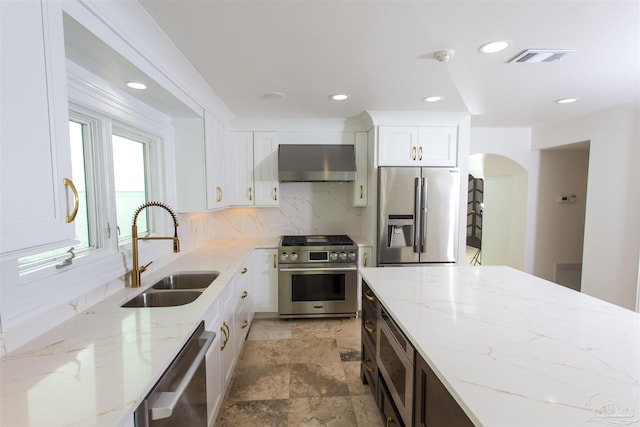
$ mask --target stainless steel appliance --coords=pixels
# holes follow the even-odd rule
[[[317,235],[313,236],[282,236],[279,251],[279,313],[281,318],[314,317],[333,317],[340,316],[355,317],[357,313],[357,245],[346,235]]]
[[[378,228],[378,266],[412,263],[456,263],[458,232],[458,212],[460,189],[460,173],[458,168],[383,167],[379,167]]]
[[[413,394],[415,351],[411,344],[387,313],[384,307],[381,307],[377,323],[378,324],[377,339],[378,344],[377,348],[376,361],[379,371],[400,415],[404,421],[404,425],[411,426],[413,413]]]
[[[139,405],[134,414],[135,427],[186,426],[207,426],[207,402],[205,354],[215,339],[216,333],[204,330],[204,322],[201,322],[196,330],[146,398]]]

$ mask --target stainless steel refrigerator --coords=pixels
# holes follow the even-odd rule
[[[455,263],[457,256],[459,204],[460,192],[460,171],[456,168],[392,167],[380,167],[378,179],[378,247],[377,254],[379,266],[424,263]]]

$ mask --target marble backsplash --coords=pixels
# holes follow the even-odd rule
[[[236,207],[208,213],[180,214],[181,234],[181,245],[188,245],[189,250],[199,246],[212,239],[242,237],[268,237],[284,235],[315,234],[338,234],[365,235],[364,224],[365,208],[352,206],[352,182],[295,182],[297,183],[280,183],[280,206],[256,208],[252,207]]]

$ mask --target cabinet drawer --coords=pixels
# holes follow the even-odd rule
[[[400,415],[395,406],[384,381],[381,377],[379,383],[380,392],[379,399],[379,407],[383,417],[386,427],[403,427],[405,426]]]
[[[363,336],[361,346],[361,376],[363,384],[369,384],[372,392],[373,396],[377,396],[378,386],[378,378],[379,372],[375,355],[375,348],[370,340],[365,336]]]
[[[379,308],[379,304],[377,298],[366,284],[367,283],[363,282],[362,307],[362,334],[368,336],[372,341],[374,349],[377,341],[376,337],[377,333],[377,321]]]

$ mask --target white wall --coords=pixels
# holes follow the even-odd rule
[[[573,119],[534,128],[532,136],[533,148],[541,149],[590,140],[590,148],[583,257],[582,292],[631,309],[635,309],[638,284],[638,258],[640,250],[640,187],[640,103],[634,102]]]
[[[556,263],[582,263],[584,230],[584,221],[586,205],[587,183],[587,177],[589,154],[587,149],[577,150],[542,150],[541,155],[539,184],[537,236],[535,253],[534,274],[554,282],[555,267]],[[571,203],[558,203],[557,199],[558,195],[576,195],[575,202]]]
[[[506,265],[524,271],[525,257],[525,238],[526,228],[527,190],[528,173],[519,173],[518,174],[490,177],[485,177],[484,184],[484,205],[482,247],[482,265]]]
[[[531,128],[482,128],[472,127],[470,141],[470,155],[484,153],[501,155],[518,163],[526,172],[526,200],[524,204],[526,212],[524,228],[524,248],[522,254],[522,269],[529,273],[533,273],[535,241],[536,237],[535,231],[537,195],[538,191],[537,187],[540,152],[531,150]],[[511,240],[510,245],[516,245],[515,241]],[[483,263],[485,261],[483,252]],[[520,177],[521,182],[524,177]]]

